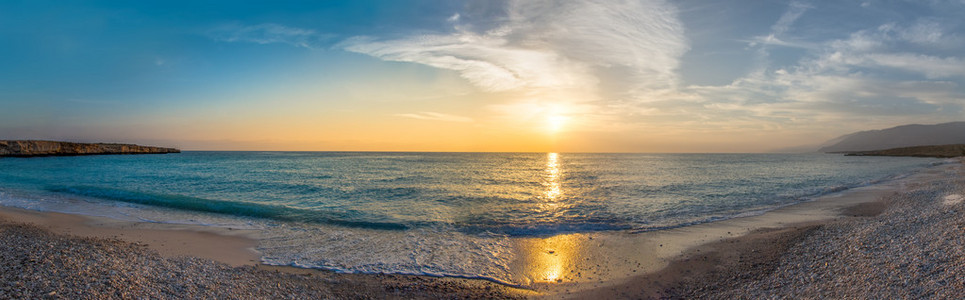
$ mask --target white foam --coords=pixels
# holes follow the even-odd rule
[[[429,228],[395,231],[348,228],[314,224],[288,224],[266,229],[258,249],[262,254],[262,262],[271,265],[288,265],[306,268],[324,269],[348,273],[390,273],[487,279],[496,282],[511,284],[522,282],[524,278],[519,278],[512,273],[508,265],[515,257],[511,250],[510,238],[503,236],[480,236],[463,234],[450,228],[435,229]]]

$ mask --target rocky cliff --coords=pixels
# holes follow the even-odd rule
[[[847,153],[846,155],[855,156],[902,156],[925,157],[932,157],[947,158],[965,156],[965,144],[955,144],[951,145],[943,145],[923,146],[896,148],[892,149],[869,151],[860,151]]]
[[[149,154],[180,153],[179,149],[135,145],[131,144],[81,143],[50,141],[22,140],[0,140],[0,157],[5,156],[23,157],[38,156],[63,156],[86,155],[121,154]]]

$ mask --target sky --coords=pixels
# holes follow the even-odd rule
[[[965,120],[965,0],[933,1],[631,1],[453,0],[377,1],[14,1],[0,1],[0,139],[43,139],[88,142],[127,142],[202,150],[574,152],[760,152],[805,150],[846,133],[913,123],[928,124]]]

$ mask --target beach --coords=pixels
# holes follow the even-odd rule
[[[831,194],[809,202],[788,206],[763,214],[672,229],[643,232],[603,232],[520,239],[517,245],[524,256],[516,267],[546,279],[519,288],[483,280],[409,275],[353,274],[262,265],[249,231],[228,228],[121,221],[112,219],[9,208],[0,209],[3,271],[0,294],[11,297],[91,298],[114,297],[178,298],[182,297],[359,298],[642,298],[879,297],[953,297],[963,295],[964,288],[958,276],[965,273],[965,234],[963,164],[957,163],[936,166],[905,178]]]
[[[820,225],[795,239],[799,241],[765,266],[738,264],[739,267],[708,276],[716,284],[707,284],[707,279],[683,286],[675,296],[716,299],[789,297],[794,298],[885,298],[919,299],[923,298],[958,299],[965,297],[965,282],[961,279],[965,271],[965,208],[962,200],[965,193],[965,173],[959,164],[952,168],[942,169],[937,175],[909,182],[901,189],[878,200],[888,205],[879,215],[863,216],[856,210],[845,212],[859,215]],[[752,276],[732,276],[748,273]],[[757,272],[746,272],[749,267]]]
[[[245,232],[212,232],[209,227],[127,222],[92,217],[4,208],[0,212],[0,262],[0,298],[98,299],[109,298],[151,298],[172,299],[195,298],[221,299],[234,298],[305,299],[388,298],[411,299],[466,298],[519,298],[534,293],[485,281],[435,277],[377,274],[342,274],[331,272],[261,265],[254,249],[254,241],[244,237]]]
[[[710,299],[965,298],[965,34],[965,1],[677,1],[655,0],[599,1],[253,1],[197,4],[180,1],[0,1],[0,65],[6,80],[0,80],[0,299]]]
[[[834,197],[851,198],[850,204],[838,208],[836,217],[807,220],[789,218],[787,223],[780,226],[758,228],[745,235],[722,239],[687,249],[659,271],[627,279],[619,284],[569,294],[562,298],[597,298],[601,297],[695,299],[828,298],[931,298],[952,299],[965,297],[965,285],[960,278],[965,272],[965,207],[962,200],[965,193],[965,169],[961,163],[939,166],[904,179],[843,193]]]

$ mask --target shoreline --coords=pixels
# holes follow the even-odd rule
[[[454,285],[467,288],[470,294],[480,292],[474,286],[489,290],[498,285],[501,296],[571,298],[644,296],[652,298],[676,295],[683,289],[700,288],[694,281],[707,281],[706,276],[714,277],[722,266],[767,266],[780,257],[795,243],[821,227],[841,219],[866,218],[879,214],[888,207],[885,195],[898,192],[907,185],[935,179],[951,168],[960,168],[961,162],[935,166],[901,179],[856,188],[820,197],[815,200],[779,208],[763,214],[665,230],[638,233],[612,232],[561,235],[550,238],[521,238],[518,245],[522,257],[515,267],[522,273],[533,267],[551,280],[529,283],[531,290],[515,288],[485,280],[419,275],[344,274],[330,271],[261,264],[258,254],[253,250],[258,243],[243,230],[225,230],[200,226],[133,222],[94,217],[0,207],[0,219],[7,222],[32,223],[51,232],[84,237],[116,239],[155,250],[164,258],[191,256],[222,262],[234,267],[247,266],[259,270],[340,281],[363,282],[369,286],[377,286],[388,278],[396,284],[420,286]],[[753,276],[768,272],[765,268],[738,268]],[[547,267],[557,269],[555,274],[546,275]],[[750,255],[743,254],[747,249],[757,250]],[[557,259],[568,254],[568,259]]]
[[[51,212],[41,212],[0,206],[0,239],[5,245],[0,251],[0,297],[49,298],[130,297],[169,298],[344,298],[435,299],[447,297],[509,299],[533,296],[534,292],[482,280],[411,275],[381,274],[350,274],[321,270],[262,264],[254,248],[257,242],[247,237],[245,230],[213,230],[204,226],[144,223]],[[72,272],[95,272],[97,276],[77,278]]]
[[[852,201],[847,205],[837,207],[838,215],[828,218],[784,223],[780,226],[758,228],[740,236],[728,237],[691,247],[669,261],[666,266],[656,271],[628,278],[614,284],[562,295],[558,298],[584,299],[635,298],[667,299],[709,298],[722,299],[772,297],[813,298],[826,298],[832,294],[825,291],[838,286],[811,289],[812,294],[803,295],[789,292],[785,285],[788,277],[771,278],[796,266],[822,258],[827,260],[821,263],[834,265],[835,256],[823,257],[815,252],[828,251],[814,246],[816,236],[825,236],[829,240],[846,238],[848,228],[857,224],[880,223],[885,214],[891,213],[888,217],[895,219],[899,228],[904,218],[916,218],[917,205],[926,203],[914,203],[917,199],[908,200],[909,195],[923,191],[940,192],[934,185],[946,185],[955,178],[948,175],[965,173],[965,161],[960,160],[955,163],[936,166],[902,179],[884,183],[885,186],[868,186],[879,191],[862,195],[867,201]],[[932,198],[927,205],[954,209],[965,197],[959,194]],[[771,285],[766,293],[749,296],[746,290],[769,280]],[[810,259],[789,259],[793,254],[808,253]],[[809,274],[800,271],[790,278],[799,279]],[[854,197],[846,191],[830,197]],[[959,182],[957,188],[960,193],[965,191],[965,182]],[[965,284],[956,291],[960,295],[965,295]],[[867,295],[860,292],[846,296],[852,298]],[[906,258],[912,255],[898,252],[897,257]],[[848,252],[841,247],[831,249]],[[965,242],[965,235],[957,243]],[[858,288],[871,288],[865,284]],[[905,211],[892,212],[897,209]]]
[[[691,277],[664,291],[661,297],[715,299],[784,297],[797,298],[871,298],[894,299],[934,298],[953,299],[965,297],[965,283],[961,282],[961,274],[965,273],[965,218],[963,202],[965,198],[965,160],[960,159],[954,164],[931,169],[914,180],[907,181],[899,190],[864,205],[856,205],[844,210],[844,216],[825,222],[772,230],[774,238],[758,244],[739,239],[729,240],[744,254],[751,250],[755,253],[748,261],[731,261],[722,263],[699,275]],[[695,255],[691,253],[685,260],[704,259],[729,255],[727,246],[722,246],[721,251]],[[772,242],[780,240],[790,241],[789,246]]]
[[[887,207],[887,203],[881,201],[884,197],[903,189],[909,184],[941,178],[946,169],[959,168],[960,163],[937,165],[898,179],[850,189],[822,196],[813,200],[778,208],[761,214],[663,230],[633,233],[625,232],[610,232],[556,236],[557,239],[577,240],[579,248],[563,254],[580,258],[567,270],[563,270],[562,282],[541,282],[531,285],[537,290],[555,297],[568,298],[619,297],[622,289],[630,288],[640,294],[655,295],[672,288],[669,283],[653,284],[646,274],[661,274],[657,277],[689,277],[694,272],[687,268],[676,268],[677,272],[683,272],[688,274],[678,274],[666,270],[689,260],[695,255],[702,257],[711,252],[732,248],[729,244],[745,244],[752,241],[765,241],[771,236],[782,240],[784,234],[775,234],[771,232],[799,228],[808,228],[834,222],[841,219],[858,218],[879,213]],[[559,253],[560,245],[547,245],[538,256],[545,256],[541,260]],[[707,264],[698,267],[709,271]]]

